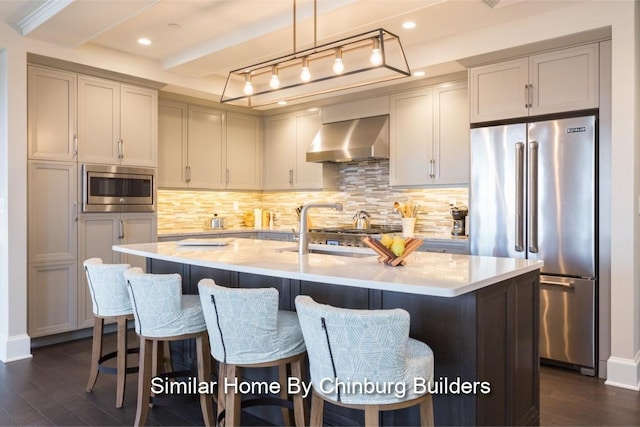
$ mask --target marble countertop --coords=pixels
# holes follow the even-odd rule
[[[113,250],[124,253],[173,262],[226,270],[299,280],[432,296],[455,297],[540,268],[544,264],[540,261],[519,259],[420,252],[414,252],[407,257],[405,266],[393,267],[378,263],[376,254],[368,248],[334,247],[329,248],[325,245],[310,245],[310,249],[320,249],[341,252],[357,253],[359,257],[312,253],[299,257],[294,243],[253,239],[231,239],[223,246],[182,246],[179,241],[120,245],[114,245]]]

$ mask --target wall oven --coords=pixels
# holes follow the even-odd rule
[[[82,195],[83,203],[82,208],[83,212],[154,212],[156,207],[155,176],[155,169],[151,168],[133,167],[110,165],[82,164]]]

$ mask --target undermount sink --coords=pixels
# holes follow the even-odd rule
[[[338,247],[317,248],[309,247],[309,254],[317,254],[337,256],[346,257],[352,257],[359,258],[375,256],[376,255],[374,252],[370,252],[364,248],[348,248],[337,246]],[[298,252],[298,246],[294,247],[289,247],[277,249],[276,252]]]

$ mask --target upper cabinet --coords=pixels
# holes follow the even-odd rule
[[[390,186],[438,185],[468,185],[469,148],[468,94],[466,82],[452,82],[423,88],[415,91],[392,95],[390,101]]]
[[[37,67],[28,66],[28,159],[42,160],[75,161],[77,156],[76,121],[76,74],[67,72]]]
[[[470,90],[470,118],[473,123],[594,108],[599,106],[598,89],[599,52],[597,43],[532,56],[473,68],[469,70]]]
[[[321,189],[335,186],[335,165],[306,162],[306,151],[312,140],[322,125],[322,120],[319,112],[299,112],[291,114],[270,117],[265,120],[264,127],[264,170],[263,189],[268,190],[313,189]]]
[[[227,112],[202,106],[162,100],[159,104],[159,150],[158,183],[160,188],[228,189],[260,189],[261,156],[260,149],[261,136],[260,131],[260,118],[253,116]]]
[[[78,76],[78,119],[79,161],[89,163],[116,164],[155,167],[157,163],[157,91],[103,79],[86,76]]]

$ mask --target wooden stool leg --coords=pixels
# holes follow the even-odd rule
[[[379,424],[379,409],[378,405],[365,405],[365,425],[368,427],[377,427]]]
[[[420,422],[422,426],[434,426],[434,422],[433,405],[432,397],[430,394],[427,399],[422,400],[419,406],[420,412]]]
[[[286,388],[288,375],[287,374],[287,363],[281,363],[278,368],[279,375],[280,393],[280,398],[283,400],[288,400],[287,386]],[[281,410],[283,421],[283,426],[290,426],[291,422],[290,411],[286,408],[283,407]]]
[[[225,410],[225,406],[226,402],[225,401],[226,397],[224,391],[224,381],[226,374],[226,365],[219,362],[218,367],[218,400],[217,405],[216,422],[218,416]]]
[[[170,342],[168,341],[164,341],[163,346],[163,353],[162,364],[164,371],[162,372],[173,372],[173,366],[172,362],[170,346]]]
[[[104,319],[96,316],[94,320],[94,324],[92,346],[92,350],[90,372],[89,379],[86,388],[86,392],[91,392],[96,383],[99,372],[98,369],[99,360],[102,354],[102,343]]]
[[[127,357],[127,321],[126,316],[117,316],[117,373],[116,408],[122,408],[123,403],[126,379]]]
[[[293,396],[293,403],[295,423],[295,427],[305,427],[305,411],[303,398],[301,393],[298,393]],[[303,380],[302,373],[302,359],[298,359],[291,363],[291,376],[300,379],[301,381]]]
[[[230,392],[225,394],[225,426],[233,427],[234,426],[240,425],[241,407],[241,396],[237,393]],[[238,376],[237,382],[239,383],[239,378],[241,369],[232,364],[227,364],[226,377],[228,382],[233,383]]]
[[[140,345],[139,364],[138,393],[136,415],[134,426],[140,426],[145,425],[149,409],[150,394],[151,386],[151,376],[153,352],[153,341],[141,337]]]
[[[210,383],[211,379],[211,359],[209,353],[209,344],[208,335],[206,332],[196,338],[197,363],[198,367],[198,379],[199,383]],[[205,393],[200,393],[200,401],[203,418],[205,426],[215,426],[215,419],[213,413],[213,402],[211,394]]]
[[[311,409],[310,420],[310,424],[308,424],[312,427],[322,427],[323,421],[323,417],[324,401],[321,397],[317,395],[315,390],[312,395]]]

